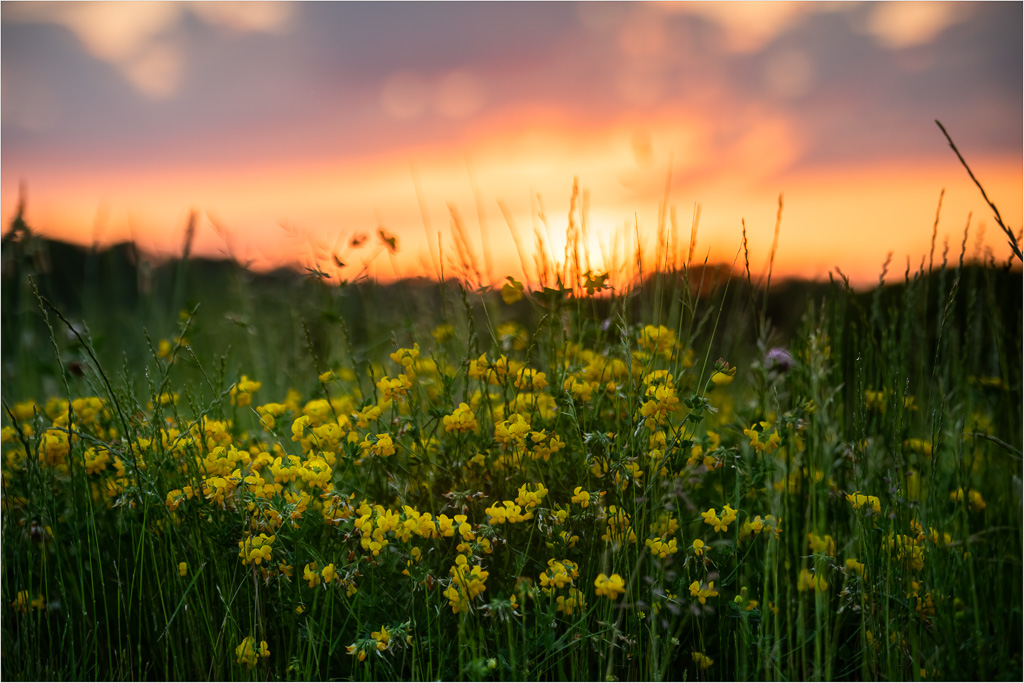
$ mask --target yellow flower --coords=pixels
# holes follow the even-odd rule
[[[251,404],[251,394],[259,390],[261,386],[261,382],[252,381],[248,379],[246,375],[242,375],[241,379],[232,387],[230,393],[232,405],[243,407]]]
[[[828,589],[828,584],[824,577],[819,575],[813,574],[806,569],[802,569],[799,574],[797,587],[799,592],[811,591],[822,592]]]
[[[672,351],[676,345],[676,337],[675,332],[663,326],[646,325],[643,329],[638,339],[638,344],[643,350],[661,355],[666,358],[670,357]]]
[[[571,584],[574,579],[578,577],[578,568],[576,564],[568,560],[557,561],[551,558],[548,562],[548,570],[541,574],[540,579],[541,586],[546,588],[553,587],[559,589],[563,588],[566,584]]]
[[[711,666],[714,662],[714,660],[706,656],[702,653],[698,652],[692,652],[691,654],[694,661],[701,669],[706,669]]]
[[[275,539],[274,535],[268,536],[262,533],[257,536],[249,536],[238,542],[239,552],[238,556],[242,558],[244,566],[250,563],[259,565],[264,561],[270,561],[272,553],[272,544]]]
[[[431,333],[435,340],[440,343],[443,343],[453,338],[455,333],[454,325],[449,324],[440,324]]]
[[[380,457],[389,457],[395,453],[395,447],[391,435],[387,433],[374,434],[368,434],[360,444],[361,448],[365,454]]]
[[[380,631],[372,632],[371,637],[377,642],[376,646],[378,650],[383,651],[390,645],[391,633],[382,624]]]
[[[743,430],[744,434],[750,439],[750,444],[755,450],[770,454],[781,445],[781,438],[776,430],[769,431],[771,424],[762,420],[759,424],[752,425],[751,428]],[[760,426],[760,431],[756,428]]]
[[[575,611],[585,611],[586,603],[584,594],[579,590],[575,588],[570,588],[568,597],[559,596],[557,599],[557,611],[562,612],[567,616],[572,616]]]
[[[874,514],[881,514],[881,506],[879,498],[874,496],[864,495],[858,491],[854,493],[846,495],[847,500],[855,510],[859,509],[863,506],[868,506],[872,510]]]
[[[353,644],[346,647],[346,652],[350,655],[357,656],[359,662],[365,661],[367,655],[365,649],[361,648],[357,650],[357,646]]]
[[[478,423],[471,409],[467,403],[461,402],[452,414],[443,416],[443,422],[446,433],[454,432],[463,433],[474,431],[478,428]]]
[[[848,558],[845,562],[845,566],[847,570],[857,574],[858,575],[863,577],[865,568],[863,563],[860,562],[854,558]]]
[[[522,299],[524,295],[524,288],[522,283],[509,276],[507,278],[508,282],[501,288],[501,294],[503,301],[507,304],[512,304]]]
[[[705,543],[700,539],[695,539],[692,544],[692,547],[696,556],[700,557],[704,554],[705,550]]]
[[[19,612],[27,613],[30,607],[37,609],[43,609],[45,606],[45,601],[42,594],[33,599],[30,599],[28,590],[23,590],[18,592],[15,600],[11,605]]]
[[[237,662],[246,666],[250,669],[254,667],[260,657],[267,658],[270,654],[269,648],[266,641],[260,641],[258,647],[255,643],[255,639],[251,636],[247,636],[235,649]]]
[[[968,498],[970,509],[973,511],[979,511],[985,509],[986,505],[981,493],[973,489],[969,489],[968,494]],[[962,488],[958,488],[957,491],[950,493],[950,499],[958,503],[963,501],[964,493]]]
[[[723,512],[721,516],[721,521],[723,525],[726,525],[727,530],[727,525],[732,524],[737,518],[737,511],[726,504],[723,508]]]
[[[726,367],[721,370],[716,371],[711,377],[711,381],[717,386],[723,386],[732,382],[737,370],[736,366],[729,368],[726,363]]]
[[[652,553],[658,555],[661,559],[665,559],[668,555],[675,554],[678,550],[677,545],[677,541],[674,537],[669,541],[665,543],[660,536],[653,539],[648,539],[646,542],[647,547],[650,548]]]
[[[574,494],[571,499],[571,503],[576,503],[585,508],[589,506],[590,502],[590,493],[582,488],[580,485],[574,488]]]
[[[814,553],[818,554],[823,553],[829,556],[835,556],[835,543],[833,538],[827,534],[823,537],[817,535],[812,532],[807,534],[810,549]]]
[[[689,589],[692,597],[696,597],[701,604],[704,605],[708,597],[715,597],[720,594],[714,589],[714,581],[709,582],[706,586],[695,580],[690,584]]]
[[[377,386],[385,400],[399,400],[405,397],[412,384],[407,375],[403,373],[398,375],[394,380],[386,376],[377,382]]]
[[[605,596],[614,601],[620,594],[625,594],[624,579],[618,574],[613,574],[609,577],[602,572],[595,580],[594,584],[597,590],[596,591],[597,596]]]
[[[400,348],[395,352],[390,354],[390,358],[395,362],[405,367],[407,372],[411,372],[416,361],[418,360],[420,352],[418,343],[414,343],[413,348]]]
[[[307,581],[311,589],[320,584],[322,578],[317,570],[317,563],[305,564],[304,570],[303,579]]]
[[[723,532],[728,531],[728,526],[726,522],[718,517],[715,508],[711,508],[707,511],[700,514],[704,519],[705,523],[713,527],[715,532]],[[733,511],[733,519],[735,519],[735,511]]]
[[[183,577],[187,575],[188,568],[186,562],[180,562],[178,565],[178,569],[179,575]]]

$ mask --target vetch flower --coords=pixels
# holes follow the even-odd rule
[[[969,489],[968,496],[969,506],[972,511],[979,511],[985,509],[986,505],[981,493],[973,489]],[[964,492],[961,486],[954,492],[950,493],[950,499],[958,503],[963,501],[964,497]]]
[[[692,652],[691,655],[695,663],[702,669],[706,669],[711,666],[714,662],[714,660],[699,652]]]
[[[791,354],[787,350],[780,347],[773,347],[767,352],[764,363],[771,375],[779,375],[787,373],[794,364],[794,360]]]
[[[304,568],[303,580],[307,581],[310,588],[313,588],[321,583],[321,576],[317,569],[317,563],[315,562],[310,564],[306,564]]]
[[[715,508],[711,508],[707,511],[700,514],[704,519],[705,523],[712,527],[716,533],[728,531],[728,524],[717,515]],[[732,513],[732,519],[735,520],[735,510]]]
[[[260,641],[259,646],[256,645],[254,637],[248,636],[235,648],[237,662],[246,666],[251,670],[261,657],[265,658],[269,657],[270,653],[268,645],[265,641]]]
[[[767,454],[771,453],[781,445],[781,438],[776,430],[772,429],[770,433],[771,424],[765,420],[759,423],[751,426],[751,428],[743,430],[744,434],[750,439],[750,445],[757,451],[763,452]]]
[[[650,548],[651,552],[663,559],[667,558],[668,556],[677,552],[677,540],[673,538],[667,542],[663,541],[661,536],[646,540],[647,547]]]
[[[246,375],[242,375],[241,379],[230,390],[231,404],[240,407],[249,406],[251,403],[251,394],[259,390],[261,386],[261,382],[252,381],[248,379]]]
[[[451,432],[464,433],[474,431],[478,428],[478,423],[475,416],[467,403],[463,402],[449,415],[443,416],[443,424],[446,432],[451,433]]]
[[[576,503],[585,508],[589,506],[590,502],[590,493],[582,488],[580,485],[574,488],[574,494],[571,499],[571,503]]]
[[[379,651],[386,650],[389,646],[392,634],[388,631],[386,627],[382,625],[380,631],[371,632],[371,638],[376,641],[376,646]]]
[[[30,607],[42,610],[45,606],[45,601],[42,595],[39,595],[35,598],[30,598],[30,593],[26,589],[18,592],[15,600],[12,605],[16,610],[23,613],[27,613]]]
[[[578,589],[570,587],[568,596],[557,596],[557,611],[564,613],[567,616],[572,616],[575,611],[583,612],[586,607],[585,595]]]
[[[696,597],[702,606],[706,603],[708,597],[715,597],[719,595],[718,591],[714,587],[714,582],[712,581],[706,585],[696,580],[690,584],[689,589],[692,597]]]
[[[605,596],[614,601],[620,594],[625,594],[624,581],[620,575],[616,573],[609,577],[602,572],[595,580],[594,584],[596,588],[596,592],[597,596]]]
[[[246,565],[252,563],[259,565],[264,561],[270,561],[272,552],[272,544],[275,539],[274,535],[268,536],[262,533],[257,536],[249,536],[238,542],[239,552],[238,556],[243,559],[243,564]]]
[[[864,495],[858,491],[854,493],[846,495],[846,500],[850,503],[854,510],[858,510],[862,507],[867,507],[872,510],[874,514],[881,514],[881,504],[879,498],[874,496]]]
[[[809,591],[822,592],[828,589],[828,584],[824,577],[810,572],[806,569],[802,569],[799,574],[797,587],[798,591],[803,592]]]

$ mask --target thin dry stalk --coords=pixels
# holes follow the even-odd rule
[[[530,275],[522,246],[519,238],[517,225],[516,227],[512,214],[507,205],[504,201],[498,200],[498,206],[505,220],[511,234],[520,262],[524,278],[530,281]],[[539,277],[539,273],[534,274]]]
[[[994,203],[990,200],[981,184],[974,175],[969,166],[957,148],[952,139],[942,124],[936,119],[936,123],[946,138],[950,146],[953,150],[973,181],[980,191],[985,201],[993,211],[995,220],[1007,236],[1009,246],[1018,260],[1024,261],[1022,254],[1021,248],[1018,243],[1019,239],[1004,223],[998,210]]]
[[[448,205],[452,220],[452,232],[455,242],[458,265],[461,269],[463,278],[468,279],[471,273],[475,278],[477,286],[482,285],[482,277],[472,253],[472,249],[468,241],[463,221],[458,210],[452,203]]]

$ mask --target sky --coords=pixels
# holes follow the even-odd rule
[[[352,3],[4,2],[0,8],[0,201],[5,231],[23,199],[26,219],[35,232],[88,245],[132,239],[157,259],[181,254],[190,214],[195,216],[192,253],[237,259],[259,269],[288,265],[314,267],[341,279],[457,276],[493,283],[510,276],[536,284],[538,254],[556,270],[564,265],[570,223],[586,264],[621,286],[640,262],[744,262],[743,235],[755,276],[767,265],[782,202],[773,277],[826,278],[838,268],[857,285],[876,283],[888,258],[890,278],[939,260],[946,241],[954,259],[968,229],[968,254],[1006,260],[1010,252],[989,209],[934,122],[940,119],[1014,232],[1023,225],[1022,3],[731,3]],[[931,246],[941,196],[935,252]],[[381,238],[395,237],[395,252]]]

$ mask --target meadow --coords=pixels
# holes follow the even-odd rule
[[[665,254],[620,284],[580,265],[580,254],[536,266],[534,287],[509,277],[500,288],[479,286],[468,253],[454,259],[450,279],[379,284],[367,278],[339,284],[318,272],[255,274],[236,264],[185,258],[153,266],[127,245],[105,251],[79,250],[39,238],[19,217],[3,244],[1,677],[6,680],[716,680],[1018,680],[1022,678],[1022,285],[1018,259],[962,244],[936,245],[927,264],[881,274],[878,288],[856,292],[839,271],[826,283],[780,283],[751,270],[746,252],[732,271]],[[658,243],[674,243],[662,225]]]

